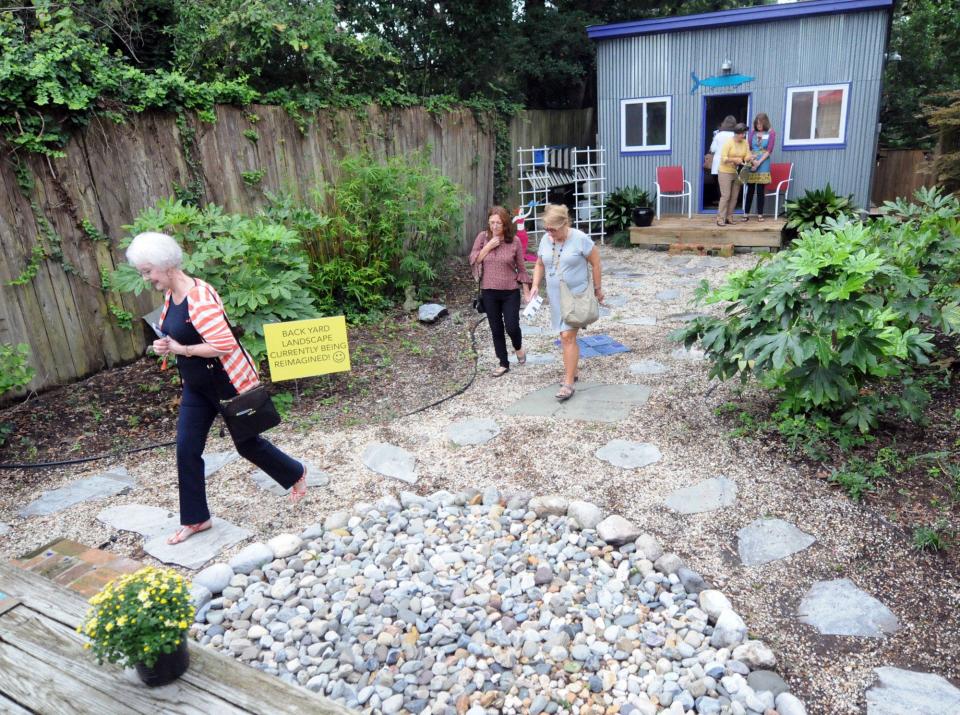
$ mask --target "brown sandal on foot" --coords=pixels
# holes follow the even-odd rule
[[[558,392],[555,396],[557,400],[561,402],[565,401],[569,399],[574,395],[575,391],[573,385],[567,384],[563,384]]]
[[[518,365],[523,365],[526,363],[527,359],[526,351],[522,349],[514,352],[517,358]]]
[[[499,377],[505,375],[510,369],[502,366],[499,366],[492,371],[491,374],[492,377]]]
[[[203,531],[209,530],[212,526],[212,521],[208,519],[206,521],[191,525],[182,525],[174,534],[167,538],[167,544],[174,545],[181,543],[196,534]]]
[[[288,495],[288,499],[291,504],[296,504],[307,495],[307,478],[306,469],[300,479],[292,485],[291,489]]]

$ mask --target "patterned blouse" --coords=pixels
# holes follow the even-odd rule
[[[482,262],[483,273],[481,283],[481,289],[506,290],[514,290],[518,288],[518,284],[531,283],[532,279],[527,271],[523,255],[523,248],[521,242],[515,237],[511,243],[502,242],[485,256]],[[477,271],[476,265],[479,254],[483,247],[489,239],[488,232],[483,230],[477,237],[469,257],[471,266]]]

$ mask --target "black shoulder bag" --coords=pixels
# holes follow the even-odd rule
[[[281,418],[265,386],[262,383],[228,400],[220,400],[221,414],[235,443],[242,442],[258,435],[267,430],[280,424]],[[248,354],[238,340],[238,346],[256,375],[256,370]]]
[[[476,279],[477,287],[476,295],[471,303],[478,314],[485,314],[485,308],[482,297],[482,288],[483,262],[479,261],[479,271]]]

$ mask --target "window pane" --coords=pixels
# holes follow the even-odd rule
[[[804,92],[794,92],[792,95],[790,113],[790,130],[789,139],[811,139],[812,112],[813,102],[813,92],[806,91]]]
[[[666,102],[663,101],[651,102],[647,104],[647,146],[661,146],[666,144],[667,128],[666,122],[667,112]]]
[[[625,142],[626,146],[643,146],[643,103],[625,104],[624,120],[625,124]]]
[[[824,90],[818,91],[818,108],[816,120],[815,138],[822,139],[840,139],[840,124],[843,96],[843,90],[837,89],[835,90]]]

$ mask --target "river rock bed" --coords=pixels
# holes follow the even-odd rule
[[[480,715],[484,713],[711,713],[796,715],[806,711],[774,671],[775,655],[760,641],[747,640],[747,627],[726,598],[621,516],[603,514],[595,504],[558,497],[502,496],[493,488],[484,491],[438,492],[424,498],[408,492],[327,516],[326,522],[246,548],[227,564],[215,564],[196,576],[194,596],[200,606],[190,635],[259,669],[365,711]]]

